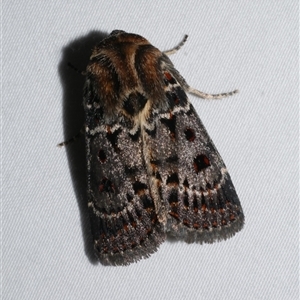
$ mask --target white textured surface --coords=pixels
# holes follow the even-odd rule
[[[35,0],[21,1],[3,0],[2,69],[2,130],[3,134],[2,161],[3,190],[2,195],[2,287],[3,299],[298,299],[299,237],[298,152],[298,1],[144,1],[39,1]],[[80,130],[83,121],[81,104],[83,79],[65,65],[69,62],[83,70],[89,57],[91,45],[114,29],[121,29],[142,35],[161,50],[168,49],[177,44],[185,33],[189,34],[189,40],[179,52],[171,57],[177,68],[192,86],[206,92],[217,93],[239,88],[240,94],[229,99],[210,101],[190,97],[223,158],[229,170],[243,206],[246,219],[245,228],[231,240],[211,245],[190,245],[180,242],[165,242],[151,258],[127,267],[105,267],[95,262],[90,247],[89,227],[85,206],[84,144],[83,139],[61,150],[55,145]]]

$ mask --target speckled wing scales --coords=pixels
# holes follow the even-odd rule
[[[155,164],[156,176],[161,179],[158,188],[164,203],[167,223],[166,230],[175,236],[183,239],[187,242],[206,242],[210,243],[219,240],[226,239],[242,229],[244,222],[244,215],[237,195],[224,163],[197,114],[187,97],[184,90],[189,88],[185,81],[175,69],[168,58],[164,56],[162,60],[161,66],[165,84],[166,97],[170,108],[169,112],[157,112],[157,122],[156,136],[148,141],[149,150],[152,156],[152,164]]]

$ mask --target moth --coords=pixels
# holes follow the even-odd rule
[[[112,265],[126,265],[148,257],[157,250],[160,244],[165,241],[167,234],[190,243],[211,243],[229,238],[242,229],[244,222],[244,216],[239,199],[224,163],[186,94],[191,93],[206,99],[223,98],[234,94],[238,91],[214,95],[204,93],[190,87],[185,80],[174,67],[168,56],[176,52],[186,41],[187,37],[175,48],[162,52],[141,36],[115,29],[93,49],[86,71],[86,81],[84,89],[85,131],[88,178],[88,201],[95,252],[102,263]]]

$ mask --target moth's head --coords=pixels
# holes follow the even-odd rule
[[[116,53],[129,52],[134,52],[137,47],[145,45],[150,45],[149,41],[143,37],[139,35],[132,33],[128,33],[122,30],[113,30],[110,34],[94,47],[92,51],[91,60],[95,58],[100,57],[104,54],[106,57],[109,51],[110,54]]]
[[[108,35],[110,36],[119,35],[117,34],[127,33],[125,31],[121,30],[114,30]]]

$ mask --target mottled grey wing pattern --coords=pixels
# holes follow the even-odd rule
[[[148,182],[147,170],[143,159],[141,134],[139,129],[135,132],[130,131],[130,124],[119,122],[109,125],[105,124],[101,109],[90,107],[90,115],[87,119],[87,131],[86,138],[88,165],[88,188],[90,216],[92,224],[92,232],[94,240],[96,253],[104,264],[125,265],[146,257],[155,252],[157,248],[165,239],[165,232],[163,226],[159,221],[156,214],[154,202],[151,196],[151,192]]]
[[[164,204],[164,211],[168,232],[177,237],[182,238],[187,242],[211,242],[228,238],[243,228],[244,220],[244,215],[237,195],[224,163],[193,107],[190,103],[183,89],[189,87],[166,56],[162,62],[162,69],[165,79],[167,100],[171,111],[162,113],[157,110],[158,117],[153,119],[157,120],[155,137],[148,140],[148,147],[151,157],[150,162],[155,170],[155,177],[159,179],[158,190]]]

